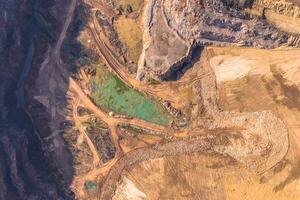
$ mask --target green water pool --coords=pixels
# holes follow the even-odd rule
[[[116,113],[122,114],[130,116],[139,118],[150,122],[162,125],[168,125],[171,118],[161,105],[143,94],[131,88],[126,85],[117,77],[113,74],[109,72],[101,65],[96,65],[94,66],[97,70],[96,76],[91,80],[92,97],[98,106],[103,107]]]
[[[84,185],[85,187],[88,191],[96,191],[97,187],[96,183],[95,183],[91,181],[87,181],[87,183],[86,181]]]

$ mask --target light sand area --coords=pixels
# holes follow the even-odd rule
[[[126,177],[123,177],[122,181],[121,186],[119,186],[113,199],[114,200],[129,200],[127,199],[137,200],[148,199],[145,197],[147,197],[145,193],[141,192],[137,187],[131,180]]]
[[[300,27],[300,19],[295,17],[286,16],[281,14],[278,14],[273,11],[269,10],[268,9],[265,13],[266,18],[268,22],[276,27],[281,30],[292,34],[300,34],[299,25]]]
[[[298,139],[300,135],[300,104],[296,102],[300,94],[294,89],[290,90],[290,86],[295,87],[299,80],[300,56],[300,49],[287,49],[265,50],[241,48],[207,48],[209,62],[216,77],[219,108],[225,112],[236,112],[240,117],[240,112],[261,113],[270,112],[279,117],[288,129],[289,139],[289,145],[288,152],[280,162],[269,170],[261,174],[254,174],[242,167],[234,164],[230,159],[213,155],[181,155],[145,161],[134,165],[123,173],[123,177],[130,179],[139,190],[148,197],[144,199],[178,199],[182,200],[195,199],[228,199],[233,200],[248,199],[269,200],[273,199],[280,200],[298,200],[300,193],[300,175],[299,171],[300,155],[300,144]],[[254,128],[260,123],[267,127],[259,129],[266,138],[270,132],[268,126],[272,123],[261,120],[258,115],[253,117],[255,126],[251,125],[250,120],[246,120],[249,126]],[[116,194],[115,199],[126,196],[126,192],[119,189],[120,193]],[[191,75],[196,70],[200,70],[200,65],[190,70],[186,75]],[[280,128],[276,128],[279,135],[283,132]],[[280,124],[275,120],[271,120],[275,124]],[[218,124],[226,121],[221,119]]]
[[[300,59],[299,57],[300,53],[300,49],[286,49],[264,50],[253,49],[239,48],[208,48],[208,51],[213,51],[214,56],[210,59],[210,64],[215,72],[216,78],[217,83],[219,84],[223,82],[230,81],[250,75],[261,75],[271,73],[271,68],[274,67],[282,73],[283,77],[295,84],[299,85],[300,81]]]

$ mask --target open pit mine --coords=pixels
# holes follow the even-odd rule
[[[300,0],[58,0],[0,0],[0,200],[300,200]]]

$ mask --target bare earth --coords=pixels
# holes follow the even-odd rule
[[[94,104],[82,82],[71,76],[66,69],[67,65],[61,59],[61,47],[74,14],[77,0],[72,0],[67,17],[57,43],[49,49],[41,68],[37,82],[35,99],[45,106],[51,115],[50,123],[53,134],[45,139],[54,145],[57,150],[55,156],[62,161],[60,166],[64,174],[69,175],[68,169],[64,165],[63,150],[64,144],[60,136],[59,125],[66,118],[74,122],[76,143],[75,150],[85,141],[91,156],[91,163],[80,163],[91,166],[87,171],[73,176],[71,187],[78,199],[125,200],[136,199],[183,199],[250,199],[299,199],[300,193],[300,140],[300,49],[283,47],[271,50],[239,47],[205,47],[198,61],[178,81],[170,81],[157,84],[149,84],[141,82],[128,72],[125,67],[100,37],[100,26],[95,20],[95,8],[85,27],[92,45],[108,68],[127,85],[162,103],[167,101],[173,110],[180,110],[186,122],[184,126],[174,125],[162,126],[139,119],[112,115]],[[173,33],[169,35],[155,35],[154,46],[148,46],[141,58],[149,64],[151,73],[158,74],[167,70],[166,68],[151,68],[151,65],[161,64],[167,66],[188,52],[189,41],[185,44]],[[102,121],[109,131],[109,136],[116,151],[114,157],[106,163],[102,162],[101,156],[83,123],[84,118],[78,115],[79,106],[90,111],[86,117],[93,117]],[[143,138],[129,135],[121,130],[120,125],[129,125],[157,133]],[[87,3],[104,12],[108,12],[109,6],[101,4],[97,1],[87,0]],[[157,21],[150,31],[170,31],[159,27],[162,22],[159,14],[153,20]],[[96,184],[96,191],[88,191],[84,186],[89,180]],[[68,96],[63,104],[58,99],[63,90]],[[161,59],[161,63],[148,63],[152,58]],[[170,46],[158,46],[164,42]],[[159,57],[161,53],[165,57]]]

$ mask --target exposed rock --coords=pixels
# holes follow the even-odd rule
[[[249,6],[250,2],[246,1],[200,0],[186,0],[188,1],[178,0],[174,1],[168,0],[153,0],[148,3],[145,10],[143,24],[144,22],[144,48],[139,63],[137,78],[141,80],[153,78],[152,79],[164,80],[164,75],[173,68],[178,68],[184,64],[187,57],[190,61],[190,56],[194,46],[205,46],[209,45],[218,46],[245,46],[261,48],[274,48],[285,45],[295,46],[299,46],[293,37],[286,33],[279,31],[260,18],[249,16],[242,8]],[[292,7],[295,11],[299,7]]]
[[[255,0],[253,4],[253,7],[262,8],[266,8],[271,10],[279,14],[281,14],[289,16],[300,17],[300,6],[299,8],[300,2],[296,0]]]

